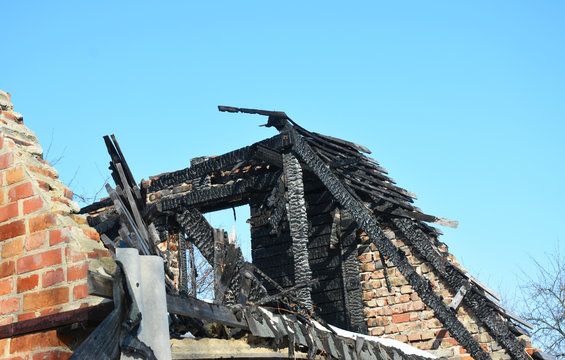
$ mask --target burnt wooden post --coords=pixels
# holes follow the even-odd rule
[[[179,292],[187,294],[188,292],[188,275],[186,249],[187,251],[186,243],[186,239],[177,231],[175,235],[176,241],[177,239],[178,249],[179,275]]]
[[[339,227],[340,231],[339,243],[342,260],[341,264],[342,269],[344,297],[347,311],[348,323],[351,331],[367,334],[367,324],[364,317],[360,274],[357,245],[357,227],[352,217],[348,212],[337,209],[335,210],[339,215]]]
[[[213,258],[214,278],[215,300],[216,303],[222,303],[225,295],[220,289],[220,283],[225,265],[224,261],[225,257],[226,239],[224,230],[218,229],[214,229],[213,234],[213,241],[214,251]]]
[[[189,295],[196,297],[197,295],[196,272],[196,265],[194,251],[194,246],[193,244],[189,242],[188,244],[188,248],[190,267],[190,280],[191,286]]]
[[[292,240],[292,249],[294,260],[294,270],[295,284],[305,284],[306,286],[297,290],[297,297],[307,309],[312,309],[312,303],[311,295],[312,287],[312,274],[308,260],[308,224],[304,194],[304,187],[302,175],[302,170],[299,162],[292,153],[288,152],[283,154],[283,167],[286,184],[287,212]]]

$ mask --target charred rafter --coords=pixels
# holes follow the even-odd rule
[[[278,135],[273,137],[219,156],[212,157],[207,160],[184,169],[151,177],[151,183],[148,189],[149,192],[155,192],[170,186],[179,185],[190,180],[199,178],[206,175],[209,175],[214,172],[232,170],[234,166],[244,161],[248,161],[256,156],[258,149],[262,151],[275,151],[289,145],[288,140],[282,135]]]

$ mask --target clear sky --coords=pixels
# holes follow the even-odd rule
[[[444,229],[443,241],[472,274],[501,293],[513,293],[520,270],[531,271],[530,255],[539,258],[555,249],[556,242],[565,238],[565,191],[563,185],[565,173],[565,3],[561,1],[501,1],[305,2],[237,1],[191,2],[98,1],[94,2],[28,1],[5,1],[2,5],[2,42],[0,56],[0,89],[11,93],[15,109],[24,115],[24,123],[37,133],[50,161],[61,158],[56,165],[63,180],[78,194],[94,195],[110,173],[102,135],[115,133],[137,180],[186,167],[193,156],[221,154],[276,134],[274,130],[257,127],[266,120],[259,116],[218,113],[217,104],[285,111],[291,118],[309,130],[347,139],[367,146],[400,186],[418,194],[416,205],[427,213],[460,221],[458,230]],[[249,237],[248,230],[238,224],[239,237]]]

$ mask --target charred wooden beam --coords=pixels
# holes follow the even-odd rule
[[[176,220],[181,227],[188,238],[198,249],[209,264],[214,264],[214,246],[213,242],[215,229],[211,226],[200,212],[195,209],[190,209],[176,215]]]
[[[287,211],[292,242],[292,252],[294,260],[295,284],[308,284],[297,291],[297,296],[303,306],[308,309],[312,308],[311,288],[312,274],[308,261],[308,223],[304,193],[304,186],[302,176],[302,170],[299,161],[290,153],[283,153],[283,166],[286,185]]]
[[[234,166],[243,161],[248,161],[254,157],[259,147],[273,151],[289,145],[287,140],[280,134],[273,137],[219,156],[212,157],[207,160],[184,169],[150,177],[151,183],[148,189],[149,192],[155,192],[170,186],[181,184],[190,180],[204,176],[219,171],[231,170]]]
[[[198,191],[189,192],[184,194],[168,197],[158,200],[163,212],[178,212],[183,209],[188,208],[197,208],[203,212],[214,211],[241,205],[248,203],[249,196],[254,192],[267,191],[277,181],[280,176],[280,171],[272,171],[245,179],[240,179],[234,183],[214,186],[209,189]]]
[[[505,348],[513,359],[530,360],[529,355],[524,351],[524,347],[519,341],[511,332],[506,322],[501,319],[499,315],[492,311],[492,302],[487,299],[477,288],[473,287],[464,296],[463,301],[473,312],[484,325],[491,336],[504,348]],[[431,243],[425,233],[414,224],[410,219],[397,218],[392,220],[395,225],[414,247],[434,268],[448,283],[453,289],[459,289],[465,286],[469,281],[457,268],[438,255],[434,250]]]
[[[189,258],[190,264],[190,280],[191,286],[190,290],[191,290],[189,295],[195,297],[196,297],[197,293],[197,285],[196,278],[197,274],[196,269],[196,264],[194,250],[194,246],[192,243],[188,243]]]
[[[245,262],[239,249],[235,252],[234,256],[229,258],[229,267],[234,266],[229,275],[226,275],[222,280],[222,273],[227,271],[225,255],[224,251],[228,244],[224,240],[223,230],[214,229],[197,209],[189,209],[176,216],[177,221],[189,240],[196,246],[208,263],[214,267],[215,271],[215,282],[223,284],[217,288],[218,292],[218,298],[223,298],[228,287],[231,293],[235,296],[240,293],[239,287],[241,283],[238,276],[244,267]],[[255,299],[263,296],[267,292],[257,279],[253,276],[251,287],[249,294],[249,299]],[[235,298],[231,298],[230,301],[235,301]],[[222,253],[218,253],[220,249]]]
[[[341,265],[342,269],[344,297],[349,328],[352,331],[360,333],[367,334],[368,330],[363,311],[364,307],[362,299],[362,290],[361,285],[356,233],[357,227],[350,214],[337,208],[336,211],[339,215],[339,225],[340,239],[339,243],[341,254]]]
[[[82,208],[79,210],[79,214],[84,214],[104,208],[107,207],[114,205],[111,198],[104,198],[97,202],[95,202]]]
[[[21,321],[6,325],[0,326],[0,339],[14,337],[30,333],[55,329],[72,324],[90,322],[101,322],[113,309],[115,305],[111,302],[105,302],[98,305],[65,312],[49,315],[38,318]]]
[[[440,296],[435,293],[429,281],[420,276],[409,262],[404,252],[396,247],[386,236],[371,213],[355,198],[331,171],[326,163],[322,161],[310,147],[288,123],[284,128],[290,135],[294,144],[293,150],[300,159],[309,166],[327,188],[342,207],[350,213],[361,229],[367,233],[380,252],[388,258],[399,270],[412,286],[426,305],[432,309],[440,321],[447,327],[454,338],[476,359],[491,359],[488,354],[473,337],[442,300]]]
[[[179,275],[178,287],[180,292],[188,294],[188,279],[187,256],[187,251],[186,240],[183,235],[177,232],[177,233],[173,235],[177,238],[178,248]]]
[[[227,236],[224,230],[218,229],[214,229],[213,236],[214,257],[213,258],[214,281],[215,303],[220,304],[224,304],[227,289],[229,285],[227,277],[223,276],[224,270],[227,270],[226,265],[227,265],[226,256],[228,248]],[[233,258],[232,261],[230,265],[233,266]],[[224,277],[224,281],[222,282],[222,277]]]

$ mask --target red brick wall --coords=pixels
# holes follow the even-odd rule
[[[442,357],[453,359],[472,359],[466,352],[435,317],[433,311],[426,306],[398,270],[390,262],[386,261],[386,269],[392,292],[388,291],[385,280],[385,270],[382,266],[378,252],[372,243],[359,257],[365,314],[370,335],[381,336],[395,339]],[[385,229],[385,233],[394,244],[405,252],[409,261],[416,269],[419,274],[430,280],[437,293],[443,297],[446,304],[450,303],[455,293],[453,289],[438,277],[429,265],[424,262],[405,242],[390,229]],[[509,355],[496,343],[467,307],[463,306],[458,307],[457,316],[462,323],[482,346],[488,351],[493,359],[510,359]],[[455,258],[447,252],[447,248],[444,244],[439,249],[450,262],[462,268]],[[524,335],[523,340],[527,343],[531,354],[531,340]],[[368,242],[367,236],[362,236],[362,240]]]
[[[22,117],[4,103],[0,106],[0,326],[99,303],[103,299],[87,295],[86,275],[89,268],[95,270],[104,267],[111,269],[113,262],[108,251],[102,246],[97,232],[88,226],[84,217],[74,214],[79,208],[72,200],[72,192],[58,180],[58,172],[42,159],[42,152],[36,137],[23,123]],[[68,357],[69,351],[64,339],[58,336],[56,330],[0,340],[0,358],[29,359],[64,359]]]

